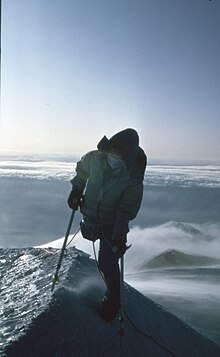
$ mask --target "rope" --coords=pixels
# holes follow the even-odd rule
[[[135,325],[135,324],[131,319],[125,310],[123,310],[124,314],[128,321],[131,325],[138,333],[147,338],[151,340],[158,346],[162,349],[170,354],[171,356],[176,357],[178,356],[166,347],[164,346],[153,337],[150,335],[144,332],[139,328]],[[96,265],[100,275],[106,285],[105,279],[101,271],[100,270],[98,265],[97,254],[96,254],[94,242],[92,242],[93,244],[94,257],[95,259]]]
[[[128,315],[126,311],[124,311],[126,317],[129,322],[134,328],[137,332],[146,337],[150,339],[156,344],[171,355],[171,356],[176,357],[178,356],[175,354],[167,348],[164,346],[153,337],[150,335],[144,332],[135,325]]]
[[[60,249],[55,251],[56,252],[49,251],[49,250],[45,248],[41,248],[41,249],[51,255],[55,255],[59,253]]]
[[[49,254],[54,255],[58,254],[59,253],[61,248],[60,248],[54,252],[50,251],[49,250],[45,248],[40,248],[42,249]],[[79,227],[76,232],[75,232],[70,240],[67,244],[65,249],[68,247],[78,233],[80,229],[80,227]]]
[[[67,243],[66,247],[68,247],[78,233],[80,229],[80,226],[73,235],[69,242]]]

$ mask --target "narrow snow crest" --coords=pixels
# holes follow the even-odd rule
[[[120,321],[116,317],[111,324],[103,321],[99,315],[100,304],[105,290],[105,285],[99,274],[95,261],[83,252],[70,248],[67,255],[64,259],[60,271],[60,282],[51,297],[51,281],[58,259],[59,249],[26,248],[1,250],[0,260],[1,274],[4,280],[4,289],[2,293],[4,302],[1,308],[1,337],[3,337],[2,350],[2,356],[12,357],[27,356],[56,356],[60,357],[79,356],[144,356],[173,356],[184,357],[188,356],[201,357],[220,356],[220,348],[212,342],[138,292],[127,284],[124,285],[124,336],[119,337]],[[7,302],[7,295],[10,292],[10,298]]]

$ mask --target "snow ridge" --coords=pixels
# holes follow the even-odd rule
[[[156,343],[142,334],[130,324],[126,316],[124,322],[125,334],[122,338],[118,335],[119,327],[119,322],[117,318],[111,323],[104,322],[99,315],[99,305],[105,290],[104,284],[99,275],[95,262],[88,255],[73,248],[69,248],[67,256],[64,260],[60,274],[62,280],[50,299],[51,280],[58,257],[55,253],[58,250],[49,250],[29,248],[20,250],[1,250],[1,274],[13,272],[14,276],[14,289],[11,294],[16,293],[16,280],[20,281],[20,286],[27,284],[25,279],[29,276],[38,293],[29,297],[30,292],[26,285],[26,293],[30,308],[28,317],[16,316],[27,324],[27,328],[20,329],[15,340],[10,337],[4,345],[3,356],[12,357],[51,356],[56,357],[89,356],[93,357],[128,356],[153,357],[171,356],[171,354],[163,349]],[[124,304],[125,310],[131,320],[139,329],[152,337],[178,357],[216,357],[220,355],[220,349],[217,345],[194,330],[173,315],[169,313],[149,299],[145,297],[129,285],[125,283]],[[21,258],[24,261],[29,258],[28,264],[15,270]],[[9,256],[11,257],[11,266],[5,266]],[[31,305],[34,301],[39,304],[39,308]],[[7,325],[7,319],[10,313],[5,318],[4,329]],[[28,305],[23,291],[24,302]],[[6,281],[6,290],[10,288]],[[42,298],[43,293],[46,297]]]

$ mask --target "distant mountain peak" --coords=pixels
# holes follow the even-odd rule
[[[180,229],[185,232],[188,233],[197,235],[201,235],[202,234],[201,231],[192,226],[191,224],[183,222],[169,221],[163,226],[170,227],[168,228],[173,227],[179,229]]]
[[[207,266],[217,265],[220,264],[220,259],[216,259],[211,257],[206,256],[202,256],[192,255],[173,249],[168,249],[160,254],[152,258],[152,259],[145,263],[140,266],[139,265],[139,269],[158,268],[184,267]]]
[[[207,235],[203,233],[198,229],[193,226],[193,224],[182,222],[170,221],[164,224],[163,223],[163,227],[168,228],[175,228],[182,231],[183,232],[190,235],[194,238],[196,239],[200,239],[205,241],[209,241],[213,240],[213,237],[209,235]]]

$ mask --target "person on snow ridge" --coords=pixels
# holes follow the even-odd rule
[[[112,320],[118,313],[120,306],[120,273],[118,261],[124,254],[128,248],[126,244],[129,230],[129,221],[135,218],[140,208],[143,194],[143,181],[147,160],[146,156],[142,148],[139,147],[139,136],[135,130],[129,128],[117,133],[108,140],[105,135],[97,145],[97,150],[91,151],[84,155],[77,164],[76,171],[76,176],[71,180],[72,186],[72,190],[69,196],[68,201],[69,207],[74,210],[80,208],[83,218],[80,224],[81,230],[83,237],[93,242],[98,239],[100,239],[98,262],[99,268],[103,273],[107,287],[106,293],[102,302],[101,311],[101,316],[108,321]]]

